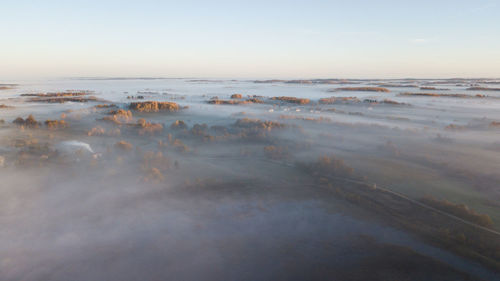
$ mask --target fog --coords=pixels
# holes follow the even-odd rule
[[[500,91],[496,80],[325,80],[277,81],[166,79],[63,79],[44,81],[19,81],[0,90],[0,236],[0,280],[333,280],[494,280],[500,278],[500,188]]]

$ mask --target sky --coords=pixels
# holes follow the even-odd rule
[[[225,1],[211,0],[155,1],[151,0],[133,1],[79,0],[53,1],[0,0],[0,78],[51,77],[137,77],[274,78],[395,78],[500,77],[500,0],[408,1],[403,0],[369,1],[310,0],[306,1],[281,0]]]

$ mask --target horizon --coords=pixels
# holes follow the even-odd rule
[[[367,77],[290,77],[210,77],[190,76],[180,77],[170,76],[172,77],[164,76],[69,76],[65,77],[61,76],[54,76],[52,77],[36,77],[14,78],[0,80],[0,85],[4,84],[27,81],[61,80],[178,80],[211,80],[232,81],[230,80],[239,81],[254,81],[277,80],[285,82],[287,81],[300,80],[334,80],[357,81],[378,81],[407,80],[424,81],[441,80],[445,81],[452,80],[477,81],[492,80],[500,80],[500,77],[433,77],[435,78],[427,77],[420,78],[414,77],[389,77],[385,78]]]

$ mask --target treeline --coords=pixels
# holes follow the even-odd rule
[[[312,175],[321,177],[328,176],[352,177],[354,173],[354,169],[348,165],[341,159],[334,156],[323,156],[318,158],[317,162],[307,163],[296,163],[297,167]]]
[[[418,235],[425,240],[436,246],[446,249],[461,256],[472,259],[500,273],[500,239],[498,235],[485,231],[430,210],[370,184],[357,183],[340,179],[363,179],[361,175],[356,175],[353,169],[340,159],[334,156],[326,156],[309,163],[297,163],[297,168],[301,171],[312,176],[318,187],[330,192],[335,197],[347,201],[369,211],[385,223],[400,227]],[[483,226],[491,227],[492,223],[488,216],[479,214],[462,204],[456,204],[429,198],[424,202],[446,212]]]
[[[420,201],[435,208],[446,212],[454,215],[463,219],[477,224],[486,227],[491,228],[493,225],[493,221],[488,215],[484,214],[480,214],[475,211],[464,204],[456,204],[452,202],[445,200],[440,200],[431,196],[428,196],[421,199]]]

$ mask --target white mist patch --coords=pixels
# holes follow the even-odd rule
[[[75,140],[71,140],[69,141],[65,141],[61,142],[56,145],[56,149],[60,150],[61,152],[70,153],[74,152],[78,150],[84,150],[89,152],[93,154],[95,153],[89,144],[79,141]]]

